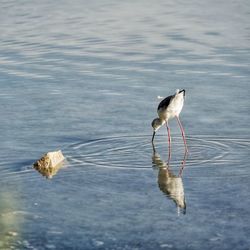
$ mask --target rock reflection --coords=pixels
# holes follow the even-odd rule
[[[179,215],[181,211],[184,215],[186,212],[186,205],[184,189],[182,178],[181,176],[183,168],[185,164],[185,159],[186,155],[185,154],[184,159],[178,175],[175,175],[170,169],[170,167],[165,161],[161,160],[161,158],[159,154],[158,154],[153,145],[153,152],[152,161],[153,167],[158,169],[158,182],[159,188],[167,197],[175,202],[177,208],[177,212]]]

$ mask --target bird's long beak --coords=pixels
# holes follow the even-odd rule
[[[152,143],[153,143],[155,135],[155,133],[157,132],[153,131],[152,139]]]

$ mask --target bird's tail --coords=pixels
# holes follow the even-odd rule
[[[178,94],[182,93],[183,91],[183,96],[185,96],[185,89],[181,89],[183,90],[178,90]]]

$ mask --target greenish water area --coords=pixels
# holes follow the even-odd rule
[[[162,1],[115,1],[111,0],[97,1],[47,1],[0,1],[0,8],[0,231],[0,249],[85,249],[129,250],[182,249],[250,249],[250,219],[249,214],[250,172],[249,96],[250,62],[250,1]],[[176,89],[186,89],[186,98],[180,118],[185,129],[189,154],[185,156],[181,133],[176,120],[169,120],[172,137],[172,156],[168,167],[168,147],[167,130],[163,126],[156,134],[154,148],[151,143],[152,132],[151,123],[157,116],[157,107],[162,97],[174,94]],[[66,159],[62,167],[57,169],[49,179],[33,169],[33,163],[45,153],[61,149]]]

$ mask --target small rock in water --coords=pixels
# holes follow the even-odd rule
[[[17,236],[18,234],[18,233],[14,231],[10,231],[6,234],[9,236]]]
[[[59,169],[62,165],[63,162],[65,158],[62,153],[60,149],[59,151],[49,152],[46,154],[42,156],[42,158],[33,164],[34,168],[40,173],[48,178],[52,178],[52,176],[56,174]]]
[[[99,247],[103,245],[104,243],[105,242],[93,239],[93,244],[97,247]]]
[[[161,244],[160,247],[163,248],[173,248],[173,245],[169,244]]]

